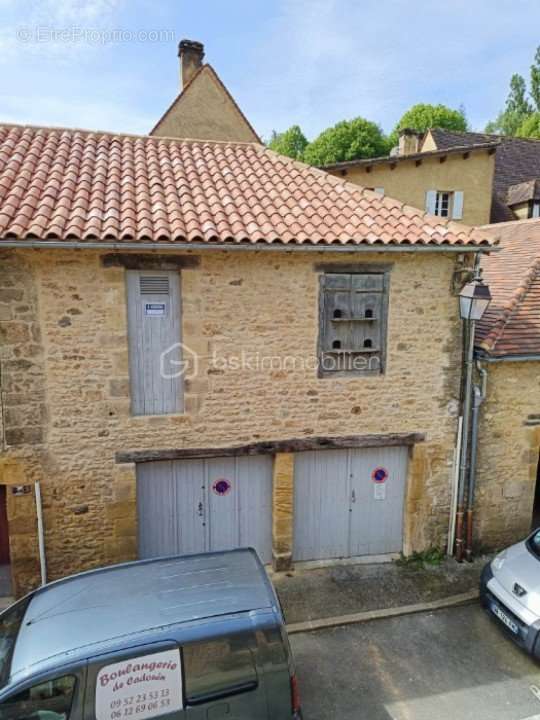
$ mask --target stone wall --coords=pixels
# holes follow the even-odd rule
[[[8,251],[0,251],[0,406],[1,410],[0,463],[0,483],[8,485],[8,520],[10,536],[10,554],[13,567],[18,568],[13,588],[19,595],[38,582],[39,576],[36,518],[33,485],[36,480],[42,479],[42,466],[46,453],[46,438],[48,421],[44,356],[39,314],[38,289],[35,267],[30,254],[23,255]],[[14,495],[10,490],[16,485],[28,485],[26,494]]]
[[[461,352],[458,302],[451,292],[456,255],[439,253],[366,253],[348,254],[203,251],[197,268],[182,270],[183,342],[200,355],[198,376],[186,383],[186,413],[168,416],[132,417],[130,411],[124,269],[117,267],[104,268],[98,251],[53,251],[43,252],[19,251],[16,257],[27,278],[35,278],[41,333],[40,363],[45,376],[46,444],[33,463],[42,476],[49,575],[53,578],[85,568],[136,557],[136,492],[134,467],[115,464],[116,451],[160,448],[223,447],[257,441],[326,435],[332,436],[421,432],[427,440],[413,452],[407,500],[407,551],[444,543],[448,525],[449,495],[458,402]],[[387,370],[382,376],[319,379],[314,368],[318,331],[318,275],[314,268],[318,262],[374,262],[391,261]],[[276,462],[276,476],[286,482],[289,459],[286,455]],[[21,571],[23,585],[32,581],[26,571]],[[274,537],[289,531],[274,525]],[[262,358],[279,358],[268,366]],[[244,352],[244,367],[238,367]]]
[[[536,361],[485,363],[488,374],[488,384],[487,397],[481,412],[478,460],[475,537],[477,542],[488,548],[502,547],[523,538],[530,531],[540,446],[540,362]]]

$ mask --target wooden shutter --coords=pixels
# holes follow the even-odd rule
[[[387,284],[385,272],[367,273],[329,273],[321,277],[320,354],[320,374],[324,375],[339,372],[356,372],[360,374],[370,374],[382,372],[385,344]]]
[[[455,191],[453,194],[452,218],[456,220],[461,220],[463,216],[464,195],[463,191]]]
[[[430,214],[434,215],[436,210],[437,190],[428,190],[426,193],[426,212]]]
[[[178,272],[127,271],[128,333],[131,408],[134,415],[153,415],[180,412],[183,406],[183,392],[181,331],[180,276]]]

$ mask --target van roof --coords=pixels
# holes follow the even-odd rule
[[[68,653],[73,659],[80,658],[82,648],[86,658],[104,650],[95,646],[106,644],[106,651],[114,651],[116,645],[124,644],[127,637],[155,629],[201,619],[276,607],[275,594],[262,565],[253,549],[240,549],[229,551],[147,560],[113,566],[75,575],[42,587],[31,596],[16,642],[11,664],[10,678],[44,661]],[[57,658],[63,663],[66,658]]]

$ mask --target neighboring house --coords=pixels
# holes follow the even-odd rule
[[[501,251],[482,258],[483,274],[491,289],[493,300],[477,331],[477,356],[487,373],[487,396],[481,410],[476,510],[476,540],[490,547],[502,546],[524,537],[531,527],[532,522],[540,523],[540,219],[492,225],[484,229],[501,238]]]
[[[369,187],[438,216],[448,217],[474,225],[503,222],[540,216],[540,141],[482,133],[458,132],[435,128],[422,135],[411,130],[402,130],[397,154],[386,157],[338,163],[324,168],[328,171],[358,184]]]
[[[191,139],[245,142],[260,142],[260,139],[211,65],[203,64],[204,46],[198,41],[182,40],[179,44],[179,50],[181,78],[181,92],[150,132],[149,135]]]
[[[325,167],[328,172],[359,185],[370,188],[442,218],[459,220],[471,225],[487,224],[490,220],[493,181],[495,166],[495,155],[499,142],[493,139],[472,144],[464,140],[463,145],[440,149],[434,148],[426,150],[415,132],[406,130],[400,136],[399,153],[392,156],[336,163]]]
[[[0,127],[0,361],[1,423],[0,484],[5,485],[12,569],[17,594],[39,582],[39,563],[34,482],[40,481],[44,519],[44,550],[50,579],[93,566],[134,558],[253,544],[265,560],[282,569],[297,561],[410,552],[446,542],[461,378],[461,329],[457,293],[478,252],[489,251],[495,242],[491,234],[439,219],[276,154],[258,143],[204,142],[6,125]]]

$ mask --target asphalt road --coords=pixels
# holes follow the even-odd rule
[[[536,698],[535,687],[540,688],[540,666],[514,645],[484,613],[477,604],[445,610],[293,635],[291,641],[295,658],[305,720],[540,720],[540,689]]]

